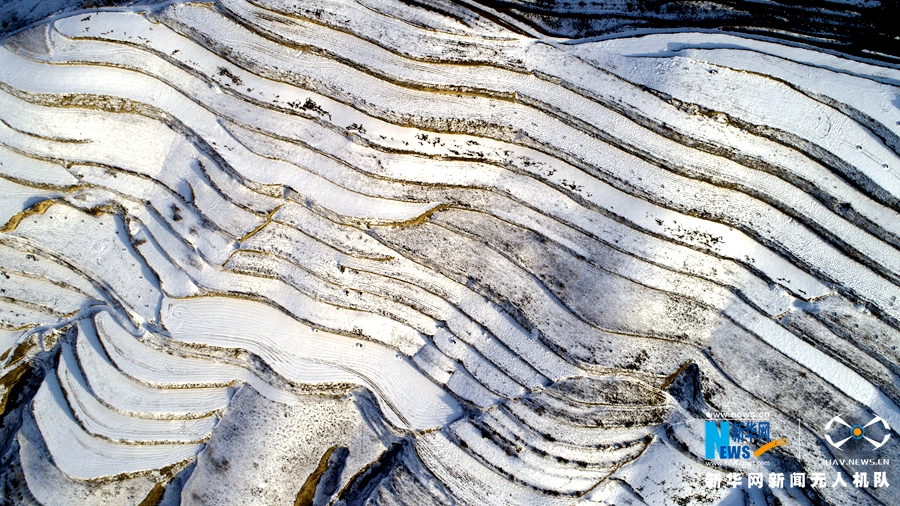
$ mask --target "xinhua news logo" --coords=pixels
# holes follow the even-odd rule
[[[762,421],[717,421],[707,420],[705,424],[705,459],[748,459],[752,456],[758,458],[770,449],[788,444],[787,438],[771,440],[770,423]],[[750,444],[754,444],[757,448],[753,450]]]

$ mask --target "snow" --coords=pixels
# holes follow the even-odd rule
[[[140,417],[162,419],[193,419],[207,417],[226,407],[231,395],[228,388],[222,387],[179,389],[175,388],[165,389],[155,388],[128,377],[118,370],[105,354],[93,328],[89,325],[80,325],[76,347],[78,362],[89,387],[93,393],[103,404],[122,413]]]
[[[63,14],[5,39],[0,50],[0,317],[5,368],[16,346],[48,372],[24,410],[18,453],[28,486],[46,504],[68,493],[87,504],[140,502],[157,482],[169,480],[163,502],[291,503],[326,451],[333,452],[316,498],[349,502],[503,504],[718,503],[744,499],[729,489],[699,490],[705,472],[798,466],[805,470],[856,470],[827,464],[821,429],[834,413],[881,417],[899,427],[900,176],[899,70],[831,53],[722,34],[676,32],[581,43],[511,32],[504,23],[532,32],[507,13],[429,1],[425,7],[392,0],[223,1]],[[772,422],[791,427],[791,445],[771,453],[771,464],[704,462],[701,411],[734,408],[772,412]],[[822,501],[839,504],[860,500],[852,491],[821,490]],[[896,503],[898,490],[873,489],[869,502]],[[797,493],[768,491],[784,503],[805,504]],[[672,382],[694,382],[701,392],[678,391]],[[893,443],[878,456],[900,458]],[[81,486],[98,479],[96,493]]]
[[[145,445],[124,445],[93,437],[84,431],[66,408],[64,395],[55,377],[49,375],[33,400],[34,417],[56,465],[66,476],[76,479],[91,479],[101,476],[113,476],[124,473],[133,473],[158,469],[193,458],[202,449],[201,445],[177,445],[167,444]]]
[[[386,416],[399,426],[417,430],[439,427],[459,416],[460,409],[456,401],[426,378],[394,350],[374,342],[364,342],[345,336],[317,331],[294,320],[275,308],[253,301],[235,298],[207,298],[166,300],[162,312],[162,322],[176,340],[201,345],[245,349],[257,355],[278,373],[291,381],[311,383],[328,382],[348,382],[361,384],[375,390]]]
[[[151,420],[132,417],[109,409],[91,395],[87,384],[78,369],[77,360],[71,349],[65,346],[57,373],[62,390],[75,417],[90,435],[118,442],[131,443],[198,443],[206,439],[216,424],[215,416],[192,420]]]

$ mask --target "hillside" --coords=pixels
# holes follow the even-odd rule
[[[851,475],[873,469],[846,461],[823,440],[833,417],[900,426],[900,69],[821,49],[732,34],[679,31],[577,41],[533,32],[521,18],[464,4],[386,0],[219,0],[76,12],[14,33],[0,44],[0,327],[3,497],[16,504],[362,504],[369,498],[380,504],[898,504],[900,487],[759,487],[706,487],[707,474],[801,472]],[[704,420],[728,412],[761,413],[787,445],[766,453],[767,459],[711,460],[705,456]],[[900,461],[898,437],[894,434],[874,458]]]

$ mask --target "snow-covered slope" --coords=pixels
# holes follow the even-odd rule
[[[900,70],[819,52],[727,35],[674,33],[577,44],[525,36],[499,19],[387,0],[221,0],[160,5],[156,9],[79,13],[15,34],[0,45],[0,336],[3,408],[9,420],[5,457],[19,473],[19,498],[50,504],[212,503],[279,504],[361,503],[368,497],[387,504],[712,504],[741,498],[741,489],[704,489],[701,479],[709,472],[855,472],[860,466],[830,464],[822,438],[829,418],[842,413],[900,426],[900,87]],[[768,412],[773,427],[790,429],[791,444],[772,451],[768,461],[706,461],[702,420],[712,411]],[[895,504],[898,488],[839,488],[765,489],[747,498],[794,504]],[[900,460],[896,436],[878,456]]]
[[[900,13],[900,4],[894,1],[868,0],[798,0],[789,2],[765,0],[467,0],[464,5],[496,17],[508,27],[522,32],[572,38],[602,37],[606,38],[653,31],[660,32],[683,31],[687,29],[717,31],[721,30],[802,43],[896,63],[900,53],[897,42],[899,33],[895,21]],[[437,9],[446,8],[445,0],[427,0],[424,4]]]

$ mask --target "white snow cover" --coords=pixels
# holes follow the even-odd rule
[[[704,490],[700,477],[709,472],[864,472],[854,464],[833,464],[823,448],[824,426],[835,415],[900,424],[900,69],[814,50],[724,34],[668,33],[582,43],[522,35],[463,3],[386,0],[220,0],[81,12],[52,19],[8,37],[0,46],[0,356],[4,390],[33,361],[47,374],[23,410],[17,458],[33,496],[48,504],[73,496],[92,504],[104,493],[124,504],[143,494],[163,505],[227,496],[236,504],[299,501],[404,504],[713,504],[744,499],[729,489]],[[714,411],[768,412],[773,429],[791,440],[768,460],[705,461],[702,420]],[[834,504],[896,504],[900,489],[826,488],[815,499]],[[268,477],[279,482],[261,493],[253,447],[277,460],[297,451],[313,452]],[[752,501],[811,504],[811,496],[768,487],[746,496]],[[900,458],[897,434],[877,458]],[[218,491],[214,477],[249,470]],[[265,444],[273,434],[293,434],[295,444]]]

